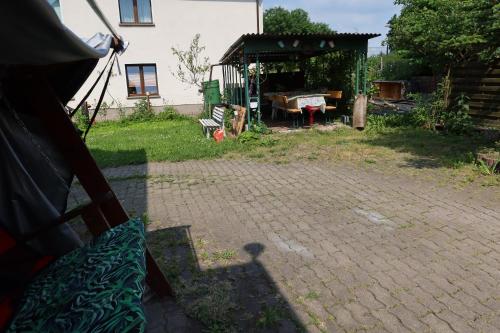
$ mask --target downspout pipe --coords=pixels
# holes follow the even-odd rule
[[[262,0],[256,0],[256,6],[257,22],[257,34],[260,34],[260,1]]]
[[[209,81],[212,81],[213,68],[217,66],[220,66],[224,64],[221,63],[217,63],[219,64],[213,64],[210,66],[210,70]]]

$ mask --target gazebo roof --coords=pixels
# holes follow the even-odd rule
[[[228,64],[240,62],[244,54],[247,56],[249,62],[255,62],[258,54],[260,62],[279,62],[293,60],[297,60],[314,57],[339,50],[357,50],[366,52],[368,40],[372,38],[380,36],[380,34],[372,33],[305,33],[301,34],[247,34],[243,35],[234,43],[230,47],[226,52],[220,61],[221,64]]]

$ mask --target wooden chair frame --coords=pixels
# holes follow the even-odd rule
[[[89,205],[74,210],[66,214],[55,225],[63,223],[70,219],[80,215],[93,236],[97,236],[104,231],[126,222],[130,219],[128,215],[95,162],[87,147],[77,132],[65,109],[52,89],[44,74],[35,70],[28,73],[19,73],[9,82],[14,90],[28,93],[30,97],[26,102],[34,116],[38,117],[41,123],[46,129],[47,134],[68,164],[91,200]],[[167,296],[174,297],[174,292],[148,249],[145,254],[147,271],[146,282],[159,297]]]

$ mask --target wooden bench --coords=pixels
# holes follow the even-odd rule
[[[328,96],[325,98],[329,99],[333,99],[335,101],[335,105],[326,105],[325,112],[325,124],[332,123],[333,121],[333,112],[337,110],[338,105],[338,101],[342,98],[342,91],[328,91]]]
[[[200,122],[203,128],[203,132],[206,133],[206,136],[208,140],[210,137],[211,131],[218,129],[220,129],[224,132],[224,109],[219,107],[215,107],[213,110],[212,114],[212,118],[208,119],[199,119]]]
[[[302,109],[292,108],[289,106],[289,102],[287,96],[283,95],[278,95],[277,94],[276,99],[278,103],[278,108],[279,108],[292,116],[292,127],[297,128],[299,127],[299,122],[298,118],[302,113]]]

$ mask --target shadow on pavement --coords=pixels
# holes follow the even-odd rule
[[[185,316],[176,309],[169,300],[161,301],[153,297],[147,303],[148,320],[148,332],[300,332],[306,330],[294,312],[281,294],[264,266],[259,260],[259,256],[265,249],[265,245],[258,243],[248,243],[239,250],[250,255],[251,260],[243,263],[237,262],[238,252],[229,250],[210,253],[204,251],[203,240],[196,240],[197,246],[201,253],[196,252],[190,233],[190,226],[179,226],[150,232],[148,236],[148,245],[176,291],[177,303],[181,305]]]

